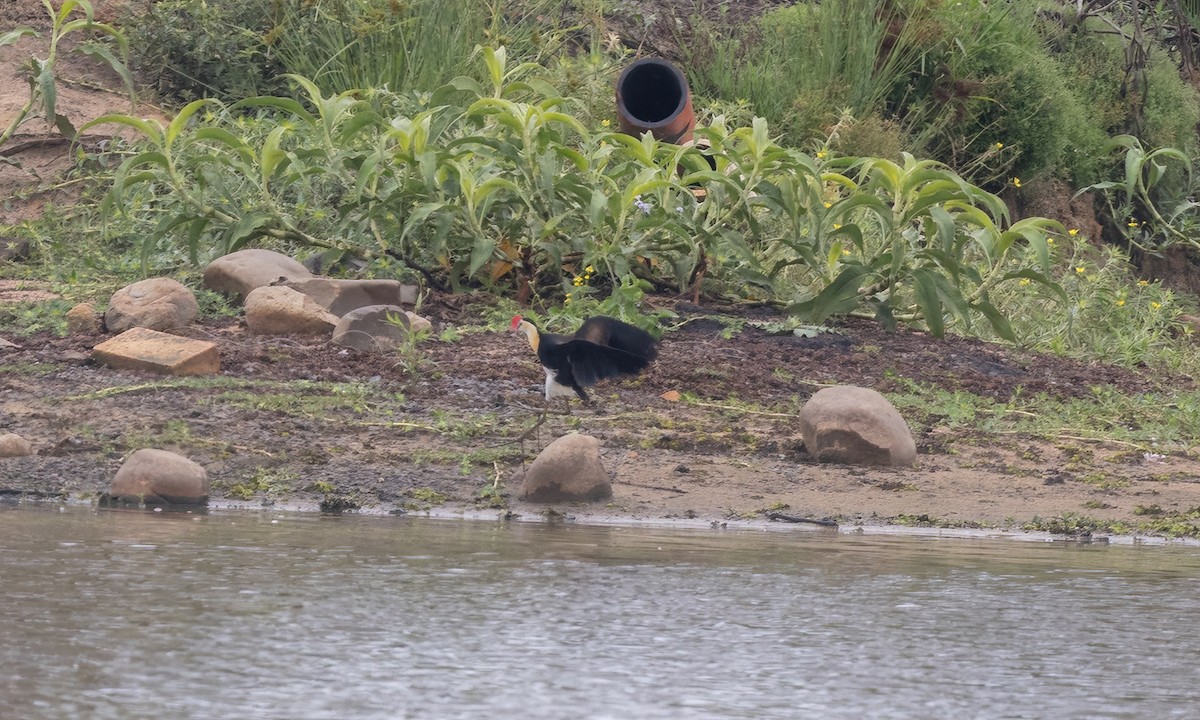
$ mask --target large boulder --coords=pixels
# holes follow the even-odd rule
[[[853,386],[837,386],[819,390],[802,408],[799,415],[799,425],[808,452],[819,461],[861,465],[910,465],[915,461],[916,445],[907,424],[894,407],[883,395],[871,389]]]
[[[0,458],[26,456],[32,454],[32,447],[30,442],[24,438],[14,433],[8,433],[0,435]]]
[[[144,502],[148,504],[203,504],[207,502],[209,491],[207,473],[202,466],[180,455],[164,450],[145,448],[134,452],[119,469],[112,483],[110,494],[122,502]]]
[[[245,315],[248,328],[254,334],[283,336],[296,334],[305,335],[328,335],[338,323],[339,318],[322,307],[310,297],[291,288],[282,286],[265,286],[250,291],[245,300]]]
[[[261,249],[246,249],[234,252],[212,261],[203,271],[203,283],[207,288],[245,298],[254,289],[282,281],[301,280],[312,277],[312,273],[299,262],[287,256],[273,251]]]
[[[379,279],[339,279],[320,277],[291,281],[281,284],[299,291],[311,297],[327,310],[340,317],[355,309],[370,306],[412,304],[416,299],[416,286],[406,286],[395,280]]]
[[[333,330],[332,342],[339,345],[369,352],[383,352],[395,349],[401,345],[409,335],[409,319],[404,310],[397,305],[373,305],[355,309],[342,316]]]
[[[163,331],[185,326],[192,322],[198,313],[198,305],[195,296],[191,290],[174,279],[163,277],[140,280],[119,290],[111,297],[104,319],[108,332],[119,333],[134,327],[141,327]]]
[[[602,500],[612,496],[612,488],[610,478],[601,461],[599,450],[599,441],[594,437],[577,433],[572,433],[557,439],[543,450],[525,472],[519,498],[532,502],[543,503]]]

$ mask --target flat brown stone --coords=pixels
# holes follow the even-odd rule
[[[206,375],[219,373],[220,365],[218,346],[211,342],[186,338],[145,328],[135,327],[94,347],[92,357],[97,362],[118,369],[142,370],[170,375]]]

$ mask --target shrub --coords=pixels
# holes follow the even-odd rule
[[[268,95],[286,92],[289,86],[278,76],[283,68],[264,39],[272,26],[273,0],[225,0],[221,2],[202,0],[163,0],[148,4],[144,12],[131,16],[128,27],[131,43],[143,80],[168,99],[181,103],[204,97],[235,100],[256,95]]]

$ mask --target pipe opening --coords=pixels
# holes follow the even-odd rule
[[[649,59],[634,63],[626,71],[620,81],[618,91],[621,104],[632,120],[647,127],[667,122],[683,110],[687,96],[686,81],[678,70],[665,62]]]

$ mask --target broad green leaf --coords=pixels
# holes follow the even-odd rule
[[[932,238],[928,237],[929,234],[927,230],[927,241],[936,240],[936,246],[945,252],[951,252],[955,245],[956,233],[956,227],[954,219],[945,209],[939,206],[931,206],[928,215],[934,227],[934,234]]]
[[[246,108],[255,108],[260,107],[271,108],[287,112],[303,120],[309,124],[313,123],[314,117],[301,103],[291,98],[268,96],[257,96],[241,100],[230,106],[230,111],[237,111]]]
[[[835,280],[819,292],[817,296],[807,301],[793,304],[786,309],[789,314],[799,315],[811,322],[819,324],[831,316],[849,312],[856,308],[861,301],[860,293],[862,281],[870,271],[867,267],[855,264],[845,267]]]
[[[54,71],[51,63],[35,58],[31,60],[34,70],[34,80],[42,97],[45,117],[52,122],[57,115],[56,109],[57,93]]]
[[[945,332],[942,304],[936,285],[935,274],[923,269],[918,269],[912,274],[914,295],[926,325],[932,335],[936,337],[943,337]]]
[[[107,46],[97,43],[84,43],[77,47],[76,51],[93,59],[102,61],[121,78],[127,93],[131,99],[136,95],[132,76],[124,63],[115,56]],[[124,36],[118,33],[118,37],[124,38]]]
[[[276,170],[287,158],[286,152],[280,148],[283,135],[287,130],[287,126],[281,125],[276,127],[270,132],[265,140],[260,154],[261,172],[261,188],[265,193]]]
[[[29,36],[40,37],[40,34],[34,28],[26,26],[21,26],[0,35],[0,48],[14,43],[23,37]]]
[[[273,221],[273,216],[262,212],[253,212],[245,215],[241,218],[226,231],[223,238],[224,250],[225,255],[241,248],[251,238],[260,234],[262,229]]]
[[[216,103],[209,99],[200,99],[191,102],[182,108],[178,114],[171,121],[166,131],[165,138],[165,147],[167,152],[169,152],[174,142],[186,126],[190,118],[201,109],[208,105]]]
[[[996,333],[1002,338],[1011,342],[1016,342],[1017,338],[1007,318],[996,309],[991,303],[981,301],[974,304],[972,307],[984,314],[991,324]]]
[[[480,268],[494,256],[496,246],[496,242],[494,238],[482,238],[477,240],[472,249],[468,271],[468,275],[473,276],[477,273]]]
[[[255,162],[255,155],[253,149],[244,142],[241,138],[222,128],[214,127],[200,127],[193,135],[198,140],[213,140],[221,143],[234,151],[244,164],[251,165]]]
[[[189,226],[187,237],[187,245],[191,262],[195,265],[199,265],[199,240],[202,234],[210,222],[210,219],[206,217],[200,217],[193,220]]]
[[[81,133],[96,126],[107,124],[119,124],[135,129],[156,145],[163,147],[163,127],[155,122],[122,114],[106,114],[86,123],[77,130]]]
[[[74,140],[77,133],[73,125],[66,116],[60,114],[55,116],[54,123],[60,134],[70,140]]]

